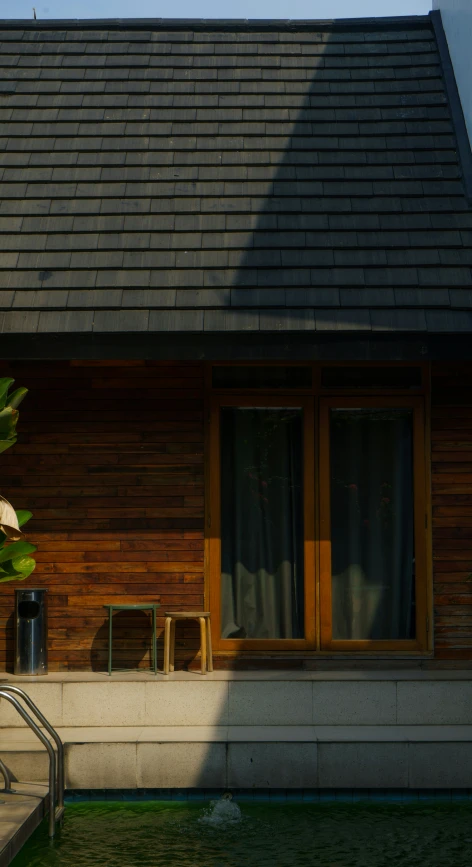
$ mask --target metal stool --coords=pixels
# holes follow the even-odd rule
[[[205,674],[213,671],[210,614],[209,612],[190,612],[165,612],[164,653],[164,674],[168,675],[170,671],[174,671],[175,647],[175,632],[177,620],[194,619],[198,620],[200,624],[201,646],[201,674]]]
[[[108,658],[108,674],[111,675],[112,671],[112,631],[113,615],[114,611],[133,611],[140,610],[144,611],[148,610],[152,611],[152,644],[151,669],[157,674],[157,621],[156,612],[160,605],[159,603],[151,603],[149,604],[107,604],[102,607],[108,608],[109,622],[109,635]],[[133,669],[117,669],[120,671]]]

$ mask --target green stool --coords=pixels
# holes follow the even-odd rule
[[[113,615],[114,611],[122,611],[131,610],[129,611],[143,610],[152,611],[152,662],[151,669],[157,674],[157,627],[156,629],[157,619],[156,612],[160,605],[159,603],[151,603],[149,604],[107,604],[103,606],[108,609],[109,623],[109,636],[108,659],[108,674],[111,675],[112,671],[112,629]],[[132,669],[114,669],[117,670],[134,670]]]

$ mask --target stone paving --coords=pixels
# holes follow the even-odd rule
[[[39,824],[46,812],[47,785],[35,782],[12,782],[13,794],[6,794],[0,790],[0,799],[4,803],[0,803],[0,867],[7,867],[29,837]]]

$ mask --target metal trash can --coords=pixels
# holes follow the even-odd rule
[[[15,654],[14,673],[18,675],[44,675],[48,673],[47,643],[47,589],[15,589]]]

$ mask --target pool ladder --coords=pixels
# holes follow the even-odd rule
[[[49,755],[49,837],[55,837],[56,823],[61,821],[64,813],[64,791],[65,787],[64,768],[64,754],[63,743],[55,730],[26,693],[20,688],[9,683],[0,683],[0,698],[6,699],[15,709],[40,740],[47,750]],[[5,792],[12,793],[10,774],[4,763],[0,759],[0,773],[4,776],[5,786]],[[24,708],[19,699],[23,700],[31,713],[44,728],[55,743],[57,750],[57,762],[55,750],[49,739],[29,713]]]

